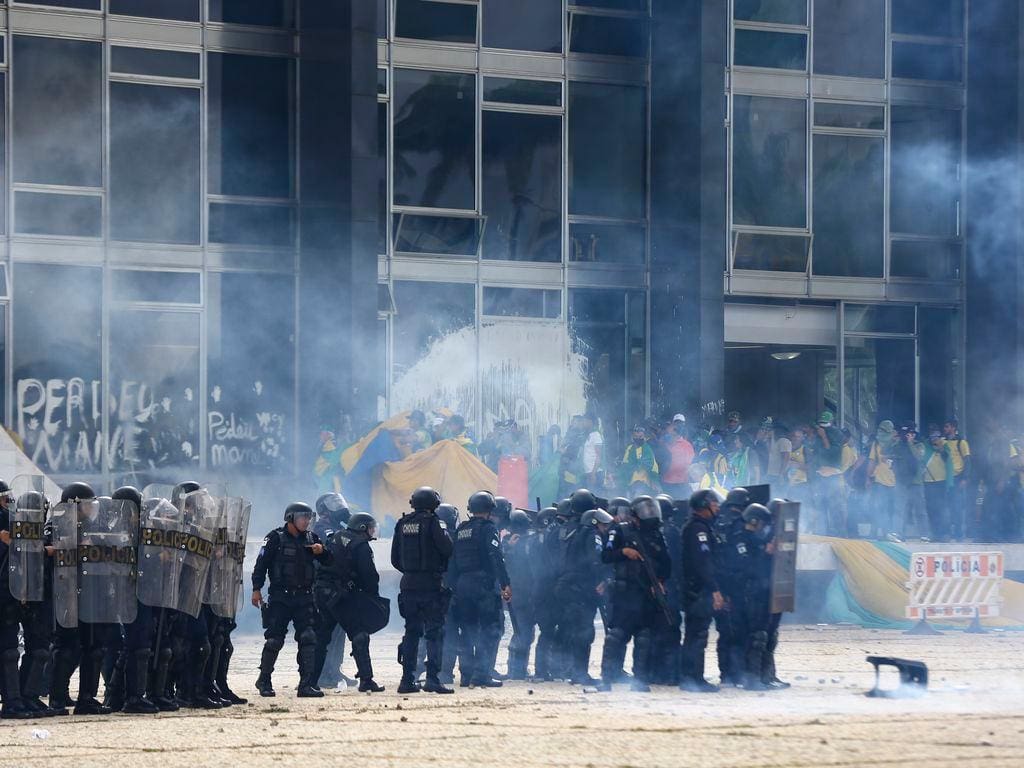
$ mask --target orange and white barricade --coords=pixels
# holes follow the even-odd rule
[[[948,553],[913,553],[909,568],[909,601],[906,611],[906,618],[925,621],[936,618],[980,618],[998,616],[1001,602],[1000,589],[1004,565],[1002,552],[970,552]]]

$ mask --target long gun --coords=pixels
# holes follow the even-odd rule
[[[665,588],[657,577],[652,563],[649,557],[641,535],[638,531],[635,540],[636,544],[649,581],[652,594],[658,606],[665,616],[667,623],[671,626],[676,623],[667,602]]]

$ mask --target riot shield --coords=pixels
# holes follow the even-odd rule
[[[138,571],[137,592],[138,600],[145,605],[155,608],[177,608],[179,584],[185,555],[183,547],[184,537],[182,515],[167,499],[157,498],[144,501],[140,519],[140,532],[137,567]]]
[[[56,621],[61,627],[74,629],[78,624],[78,504],[73,502],[64,502],[53,507],[50,514],[49,522],[52,546],[55,550],[53,558],[53,601]]]
[[[205,592],[207,579],[214,545],[215,527],[218,513],[216,500],[204,489],[186,495],[182,501],[181,508],[184,525],[184,556],[178,592],[177,610],[198,618]]]
[[[15,600],[25,602],[41,602],[44,598],[44,577],[45,559],[43,529],[48,505],[44,495],[37,491],[29,491],[19,495],[12,507],[10,517],[10,531],[11,541],[8,550],[9,584],[11,594]]]
[[[143,500],[158,499],[163,499],[170,500],[174,486],[169,484],[161,483],[152,483],[145,486],[142,491]]]
[[[46,477],[40,474],[21,474],[13,477],[10,484],[11,492],[16,499],[26,493],[35,491],[45,495],[46,491]]]
[[[136,582],[136,569],[139,511],[134,502],[103,497],[79,502],[78,517],[79,601],[79,618],[81,622],[109,624],[134,622],[137,613]]]
[[[227,534],[226,551],[229,568],[227,575],[227,584],[220,601],[212,606],[214,614],[226,618],[234,618],[237,612],[239,595],[243,577],[243,564],[245,553],[245,548],[251,514],[251,503],[247,500],[239,498],[232,498],[227,505]]]
[[[228,551],[228,524],[229,508],[242,501],[239,499],[224,497],[214,497],[215,507],[213,545],[210,563],[203,596],[203,603],[210,605],[215,614],[220,615],[232,577],[233,568]]]
[[[774,539],[775,551],[772,560],[771,595],[771,613],[793,612],[795,608],[795,597],[797,566],[797,556],[800,508],[800,502],[786,501],[781,503],[776,511],[774,522],[775,535]]]

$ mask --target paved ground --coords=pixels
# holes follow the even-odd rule
[[[513,683],[499,690],[460,690],[453,696],[396,696],[395,635],[375,636],[373,648],[378,659],[378,679],[389,688],[384,694],[333,693],[322,699],[294,699],[295,674],[288,670],[276,676],[277,699],[252,698],[249,705],[206,714],[193,712],[147,717],[60,718],[36,722],[0,721],[0,766],[224,765],[269,766],[316,764],[367,766],[636,766],[755,766],[1024,765],[1024,633],[992,633],[981,637],[950,632],[940,637],[909,637],[896,632],[814,626],[784,628],[779,658],[780,674],[795,684],[790,691],[757,695],[735,690],[701,697],[663,688],[645,696],[623,689],[610,694],[588,693],[561,683]],[[931,692],[922,699],[894,701],[865,698],[874,676],[863,657],[874,653],[926,660],[932,676]],[[234,688],[244,695],[252,695],[260,638],[239,638]],[[280,666],[288,666],[294,657],[288,645]]]

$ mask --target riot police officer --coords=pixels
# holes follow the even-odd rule
[[[653,638],[651,676],[654,684],[677,685],[679,681],[679,656],[681,641],[681,627],[682,619],[678,575],[681,570],[681,537],[684,515],[680,513],[680,505],[668,494],[660,494],[655,499],[660,508],[662,520],[662,534],[668,550],[673,577],[665,582],[665,600],[668,611],[657,613]]]
[[[785,689],[791,687],[790,683],[780,680],[776,673],[775,654],[779,640],[779,630],[782,616],[782,612],[770,613],[768,625],[766,646],[763,660],[761,680],[766,687],[773,690]],[[768,506],[774,522],[777,518],[780,505],[785,503],[783,499],[773,499]],[[774,529],[767,536],[766,552],[770,558],[774,557],[775,551]]]
[[[731,602],[734,629],[743,652],[738,660],[742,664],[741,683],[746,690],[767,690],[761,679],[767,647],[771,594],[770,588],[771,562],[766,546],[771,535],[771,513],[762,504],[750,504],[743,512],[744,527],[731,538],[726,548],[726,563],[736,590]]]
[[[503,552],[513,593],[516,597],[509,604],[509,612],[514,632],[509,644],[508,677],[514,680],[525,680],[528,673],[528,665],[537,622],[538,594],[537,572],[540,564],[539,539],[527,513],[515,509],[510,515],[509,522],[510,535],[503,541]]]
[[[441,502],[440,495],[432,488],[422,487],[414,491],[410,499],[411,510],[398,521],[392,542],[391,563],[402,575],[398,600],[400,613],[405,620],[405,633],[399,647],[399,661],[403,667],[402,679],[398,689],[398,693],[417,693],[420,689],[415,677],[418,658],[418,647],[421,637],[426,637],[427,652],[426,667],[427,677],[423,690],[438,693],[454,693],[440,682],[445,617],[450,599],[450,592],[441,582],[452,553],[452,541],[435,513]]]
[[[460,632],[459,661],[462,686],[500,687],[502,682],[491,677],[502,631],[502,599],[508,602],[512,595],[497,528],[490,518],[496,511],[495,497],[485,490],[472,495],[468,502],[469,519],[456,529],[453,555],[449,568],[449,580],[454,589],[453,614]]]
[[[0,719],[25,719],[36,716],[24,705],[20,688],[18,631],[21,615],[19,603],[12,594],[7,574],[7,564],[10,557],[11,531],[10,505],[11,501],[10,488],[6,482],[0,480],[0,571],[0,676],[2,703]]]
[[[724,610],[725,602],[717,582],[715,556],[717,544],[712,526],[719,509],[720,497],[712,488],[695,492],[690,498],[691,517],[682,530],[683,564],[681,590],[682,605],[684,612],[684,636],[681,654],[680,689],[692,692],[716,692],[719,688],[704,679],[705,657],[709,631],[714,612]]]
[[[735,541],[744,528],[743,512],[750,503],[750,492],[744,487],[735,487],[729,491],[714,521],[714,531],[717,545],[716,552],[718,559],[716,570],[719,586],[725,600],[724,609],[716,611],[714,616],[717,633],[716,649],[721,685],[742,685],[744,639],[739,610],[733,610],[733,603],[742,603],[742,589],[729,565],[729,560]]]
[[[442,683],[449,684],[454,683],[454,671],[458,656],[459,636],[458,625],[454,618],[450,604],[445,614],[445,620],[443,629],[442,662],[439,678]],[[444,530],[451,536],[459,525],[459,511],[454,505],[442,503],[435,512]],[[425,671],[426,641],[421,639],[418,668],[420,672]],[[451,591],[453,586],[450,582],[447,570],[443,582],[445,588]]]
[[[556,663],[556,649],[557,611],[552,600],[547,599],[556,571],[558,555],[558,540],[559,524],[557,518],[557,508],[553,506],[541,510],[536,521],[537,537],[534,560],[535,564],[536,595],[535,616],[539,631],[536,648],[534,673],[537,679],[549,681],[554,679]]]
[[[279,653],[283,646],[289,623],[293,623],[297,642],[300,680],[297,695],[301,697],[323,697],[323,691],[316,686],[315,667],[316,637],[316,611],[313,598],[314,561],[329,563],[331,557],[315,533],[309,530],[314,511],[307,504],[295,501],[287,507],[284,514],[285,525],[270,532],[263,542],[252,575],[252,604],[262,610],[265,641],[256,686],[261,696],[270,697],[276,695],[271,682],[271,675]],[[261,590],[269,572],[269,600],[264,602]]]
[[[317,629],[316,665],[316,679],[320,676],[335,626],[340,626],[350,639],[357,670],[360,692],[380,693],[385,689],[374,681],[369,647],[371,634],[387,625],[388,615],[379,609],[383,603],[379,595],[379,576],[375,566],[370,542],[376,538],[378,524],[370,514],[358,513],[348,519],[346,528],[332,533],[327,545],[331,555],[331,562],[317,569],[315,595],[321,621]]]
[[[632,502],[632,520],[617,523],[610,528],[601,556],[602,561],[614,567],[614,580],[611,586],[608,628],[602,655],[602,677],[600,688],[609,692],[621,672],[628,642],[632,637],[634,644],[633,691],[649,692],[654,673],[653,641],[656,628],[666,621],[663,615],[665,583],[671,575],[671,562],[661,530],[661,507],[648,496],[639,496]]]
[[[315,507],[317,515],[313,530],[324,543],[329,542],[334,532],[344,529],[351,515],[347,502],[341,494],[332,492],[323,494],[316,500]],[[345,633],[338,624],[327,648],[323,666],[317,685],[321,688],[325,687],[334,688],[343,682],[345,686],[353,682],[342,673],[342,669],[345,650]]]

